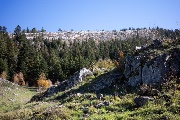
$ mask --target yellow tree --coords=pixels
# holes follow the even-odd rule
[[[41,73],[37,82],[37,83],[40,89],[41,88],[46,89],[50,87],[52,84],[50,80],[47,80],[46,75],[43,73]]]

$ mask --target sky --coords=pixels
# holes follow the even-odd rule
[[[6,26],[8,32],[13,32],[16,26],[20,25],[22,30],[27,28],[31,29],[35,27],[37,30],[41,30],[42,26],[46,31],[53,32],[58,31],[59,28],[68,31],[72,29],[76,31],[85,30],[119,30],[125,28],[133,27],[135,28],[154,27],[158,26],[167,29],[180,29],[180,0],[0,0],[0,12],[1,10],[0,19],[0,26]]]

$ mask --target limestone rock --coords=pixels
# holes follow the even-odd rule
[[[92,85],[92,87],[88,90],[93,91],[98,91],[111,86],[115,83],[120,75],[121,74],[105,74],[107,75],[103,75],[105,76],[103,77]]]
[[[169,52],[165,52],[161,51],[163,53],[157,54],[154,51],[154,56],[150,56],[145,50],[144,53],[139,55],[140,56],[133,56],[127,57],[125,67],[124,73],[125,77],[128,81],[127,84],[131,86],[137,86],[141,84],[151,84],[151,85],[155,84],[160,83],[166,79],[169,75],[180,75],[180,50],[179,48],[176,48],[169,50]],[[160,43],[155,42],[154,44],[160,45]],[[150,50],[148,51],[152,51],[154,50]],[[149,47],[148,49],[150,49]],[[151,49],[153,49],[152,47]]]
[[[48,89],[44,94],[46,96],[51,96],[51,95],[59,92],[62,91],[69,89],[77,85],[82,82],[85,77],[89,75],[93,75],[93,73],[88,69],[84,68],[82,69],[74,74],[75,75],[70,76],[69,79],[66,80],[62,82],[57,86],[54,86]]]

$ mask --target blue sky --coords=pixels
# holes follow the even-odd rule
[[[0,26],[6,26],[8,32],[13,32],[15,27],[18,25],[20,25],[22,29],[26,29],[28,26],[30,30],[34,27],[39,30],[43,27],[48,31],[56,31],[60,28],[63,30],[70,30],[72,29],[77,31],[82,30],[112,30],[114,29],[119,30],[123,28],[133,27],[135,28],[140,27],[138,28],[147,27],[155,27],[157,26],[169,29],[173,29],[180,28],[180,0],[0,0],[0,12],[1,10],[0,19]]]

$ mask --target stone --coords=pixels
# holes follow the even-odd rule
[[[133,87],[134,87],[141,84],[142,82],[140,78],[138,77],[140,76],[132,76],[134,77],[130,77],[127,84]]]
[[[136,105],[136,106],[141,107],[147,104],[150,100],[154,100],[154,98],[145,96],[140,96],[142,97],[136,97],[134,100],[134,101]]]
[[[89,70],[85,68],[84,68],[80,70],[78,74],[77,72],[78,77],[80,82],[82,82],[84,77],[86,77],[88,75],[93,75],[93,73]],[[76,74],[76,73],[75,72],[75,74]]]
[[[105,105],[102,103],[100,103],[95,106],[97,108],[100,108]]]
[[[142,84],[147,84],[154,85],[163,82],[166,78],[167,80],[168,76],[173,75],[179,76],[180,74],[180,49],[173,49],[169,52],[161,52],[163,53],[155,56],[157,57],[152,57],[152,58],[145,52],[139,56],[128,56],[125,63],[125,67],[124,74],[126,80],[127,78],[127,84],[134,87],[139,85]],[[159,44],[161,43],[156,43]]]
[[[102,103],[106,106],[109,106],[110,104],[110,102],[104,101],[104,103]]]
[[[81,97],[83,95],[80,93],[76,93],[76,96]]]
[[[96,82],[93,83],[92,87],[89,88],[90,91],[98,91],[111,86],[116,82],[120,75],[121,74],[113,74],[115,75],[111,74],[106,74],[106,75]]]
[[[156,89],[152,89],[151,92],[151,96],[160,96],[161,92],[160,91]]]
[[[103,98],[103,94],[99,93],[101,94],[97,94],[97,98],[101,100]]]
[[[79,71],[75,73],[66,80],[60,83],[56,86],[53,86],[48,89],[44,94],[44,97],[48,97],[52,95],[61,91],[64,91],[73,87],[77,85],[83,81],[86,76],[89,76],[94,74],[88,69],[84,68]]]
[[[107,101],[103,101],[105,102],[102,102],[98,104],[94,107],[99,108],[100,108],[104,106],[109,106],[111,103]]]

